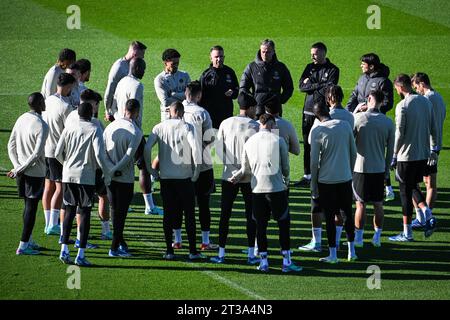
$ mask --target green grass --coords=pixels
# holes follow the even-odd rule
[[[159,105],[153,87],[153,78],[162,70],[161,53],[165,48],[176,47],[182,55],[180,68],[189,72],[194,80],[209,65],[208,54],[211,45],[220,44],[225,48],[226,62],[240,76],[246,64],[253,60],[260,41],[265,38],[272,38],[276,41],[278,58],[286,63],[296,83],[309,60],[309,46],[320,39],[328,45],[330,60],[341,68],[341,83],[347,98],[360,74],[359,57],[365,53],[375,51],[391,69],[391,79],[400,72],[426,71],[430,76],[434,86],[450,104],[450,19],[448,2],[435,0],[426,5],[419,1],[374,0],[381,8],[381,30],[367,30],[366,25],[368,1],[277,1],[229,1],[220,3],[207,1],[94,1],[80,0],[82,30],[66,30],[66,8],[73,2],[65,0],[33,1],[0,1],[0,49],[1,63],[0,104],[5,111],[0,120],[0,169],[2,173],[11,167],[6,150],[9,132],[18,116],[27,110],[26,98],[29,93],[40,90],[43,77],[50,66],[55,62],[58,51],[65,46],[75,49],[79,58],[85,57],[91,60],[93,66],[90,87],[104,94],[109,67],[119,57],[124,55],[129,42],[134,39],[142,40],[149,48],[146,54],[147,72],[143,80],[145,88],[144,133],[148,133],[159,120]],[[14,182],[1,175],[0,180],[0,298],[7,299],[334,299],[450,299],[450,220],[448,213],[450,208],[449,121],[447,117],[444,130],[444,149],[440,156],[439,193],[435,213],[439,220],[439,229],[429,240],[416,231],[414,243],[392,244],[385,237],[400,231],[401,211],[398,199],[387,206],[382,249],[374,250],[367,241],[364,249],[358,251],[360,261],[351,264],[343,263],[333,266],[318,264],[319,254],[300,254],[294,249],[294,259],[305,268],[299,275],[281,274],[276,226],[272,221],[269,227],[271,272],[267,275],[258,274],[254,268],[245,264],[245,256],[239,251],[246,245],[242,199],[238,198],[230,229],[227,265],[185,262],[186,250],[181,250],[180,261],[168,262],[162,260],[163,238],[161,217],[143,215],[143,200],[137,185],[133,206],[136,213],[130,214],[125,231],[135,258],[120,260],[109,259],[106,255],[110,243],[99,240],[100,225],[95,213],[92,219],[92,242],[100,245],[100,249],[88,252],[88,257],[97,267],[81,270],[81,290],[67,290],[68,269],[57,260],[59,249],[56,237],[43,236],[43,212],[39,208],[34,237],[46,249],[40,257],[16,257],[14,253],[20,236],[22,203],[18,198]],[[308,192],[304,189],[292,189],[290,199],[292,218],[292,248],[309,241],[310,236]],[[284,108],[284,116],[300,129],[303,95],[297,90]],[[381,268],[382,290],[369,290],[366,285],[368,265],[377,265]],[[212,240],[217,242],[220,199],[220,186],[212,198]],[[302,157],[291,157],[291,180],[298,180],[302,174]],[[366,227],[366,239],[370,239],[372,232],[370,222]],[[215,177],[219,180],[221,167],[215,165]],[[155,195],[161,204],[158,190]]]

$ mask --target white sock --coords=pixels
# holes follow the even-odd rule
[[[255,256],[255,248],[253,247],[248,247],[248,258],[254,258]]]
[[[109,220],[105,221],[101,221],[102,225],[102,234],[106,234],[106,233],[110,232],[110,225]]]
[[[268,259],[267,252],[260,252],[261,261],[261,265],[264,266],[268,266]]]
[[[374,229],[375,231],[374,235],[374,239],[375,241],[379,241],[381,236],[382,230],[383,229],[379,228],[375,227]]]
[[[80,241],[81,237],[80,230],[79,226],[77,226],[77,234],[76,239]]]
[[[209,244],[210,242],[209,237],[209,233],[211,232],[207,231],[203,231],[201,232],[202,234],[202,243],[205,244]]]
[[[175,243],[181,243],[182,241],[181,233],[181,229],[173,229],[173,230],[175,237]]]
[[[218,256],[220,257],[224,257],[225,255],[225,248],[219,247],[219,251]]]
[[[337,258],[337,251],[336,247],[331,247],[330,246],[329,251],[330,255],[329,253],[330,258],[335,259]]]
[[[343,226],[336,226],[336,247],[339,247],[341,236],[343,228]]]
[[[83,248],[79,248],[78,253],[77,257],[78,256],[80,258],[84,258],[84,253],[85,249]]]
[[[61,247],[61,253],[66,252],[64,253],[69,253],[69,250],[68,245],[64,244],[62,244]]]
[[[28,246],[28,242],[24,242],[20,241],[19,245],[19,249],[21,250],[25,250]]]
[[[283,265],[287,266],[291,264],[291,257],[290,250],[284,250],[282,251],[283,259]]]
[[[308,175],[304,175],[303,178],[310,180],[311,180],[311,174],[306,174]]]
[[[60,235],[63,236],[63,230],[64,232],[63,225],[63,221],[61,221],[60,224]]]
[[[427,206],[426,205],[424,209],[422,209],[423,215],[424,213],[425,221],[423,222],[428,221],[432,218],[432,213],[431,209]]]
[[[60,214],[60,209],[51,209],[50,215],[50,219],[48,227],[52,227],[56,225],[58,225],[58,221]]]
[[[415,208],[416,214],[416,219],[422,224],[426,222],[425,219],[425,215],[421,208]]]
[[[363,241],[363,237],[364,229],[355,229],[355,242],[360,243],[364,242]]]
[[[46,229],[49,226],[50,222],[50,220],[51,210],[44,210],[45,224]]]
[[[348,255],[352,257],[354,257],[356,255],[355,252],[354,242],[347,242],[348,246]]]
[[[321,236],[322,228],[312,228],[312,231],[313,239],[312,239],[315,244],[317,244],[321,245]]]
[[[392,186],[386,186],[386,192],[391,193],[393,192],[393,190]]]
[[[412,228],[411,224],[404,224],[403,227],[403,231],[405,235],[409,238],[410,237],[412,237]]]
[[[155,206],[153,200],[152,194],[150,193],[148,194],[143,194],[143,196],[145,203],[146,208],[149,208],[150,210],[154,208]]]

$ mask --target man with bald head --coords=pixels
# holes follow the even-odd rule
[[[117,60],[112,66],[109,73],[107,86],[104,97],[105,99],[105,120],[109,121],[113,121],[114,119],[113,113],[111,109],[115,92],[118,84],[120,80],[128,75],[129,71],[130,61],[134,58],[144,58],[147,47],[142,43],[138,41],[133,41],[130,45],[127,54],[123,57]]]
[[[134,121],[138,128],[142,130],[142,119],[144,104],[143,91],[144,93],[144,87],[140,80],[144,77],[146,66],[144,59],[136,57],[130,60],[129,74],[118,82],[111,109],[114,115],[114,118],[123,118],[125,114],[125,107],[128,100],[135,99],[139,102],[140,107],[138,117]],[[154,205],[154,204],[151,192],[151,183],[150,176],[145,167],[143,159],[143,149],[145,145],[145,139],[142,137],[142,142],[136,154],[136,164],[140,170],[139,180],[145,203],[145,213],[163,215],[162,210]]]

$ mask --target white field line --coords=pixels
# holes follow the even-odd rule
[[[248,296],[254,299],[259,300],[266,300],[265,298],[246,288],[220,275],[213,271],[209,270],[197,270],[200,272],[205,274],[211,278],[219,282]],[[199,264],[188,262],[182,262],[187,265],[192,266],[197,269],[202,269],[203,266]],[[143,243],[151,247],[159,247],[159,245],[149,241],[143,241]],[[125,233],[132,234],[136,237],[136,234],[129,232],[123,232]],[[137,235],[138,238],[143,238],[143,236]]]

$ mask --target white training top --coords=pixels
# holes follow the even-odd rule
[[[14,172],[17,174],[22,173],[28,176],[37,177],[45,177],[46,173],[45,154],[45,144],[49,131],[49,127],[43,120],[41,115],[33,111],[30,111],[20,116],[17,120],[12,130],[8,145],[8,151],[9,157],[14,167]]]
[[[128,75],[120,80],[115,91],[113,102],[111,109],[114,113],[114,119],[123,118],[125,114],[125,110],[126,102],[130,99],[134,99],[138,100],[140,105],[139,114],[138,118],[136,119],[136,123],[139,128],[142,128],[143,102],[144,103],[143,95],[144,91],[144,87],[140,80],[132,75]]]
[[[121,79],[128,75],[130,62],[123,57],[114,62],[110,70],[108,77],[108,81],[104,96],[105,109],[108,114],[112,115],[115,113],[111,109],[113,101],[115,91],[118,84]]]
[[[61,73],[64,73],[64,71],[61,67],[57,65],[53,65],[48,71],[45,76],[43,82],[41,90],[41,93],[45,99],[56,93],[57,89],[57,84],[58,78]]]
[[[61,134],[64,129],[65,122],[68,116],[75,108],[69,103],[69,97],[63,97],[58,94],[54,94],[49,97],[45,100],[46,107],[46,111],[42,113],[44,121],[48,124],[49,128],[49,135],[46,141],[45,148],[45,156],[49,158],[55,158],[55,150]]]
[[[121,183],[134,183],[134,164],[135,154],[142,140],[143,134],[142,132],[133,121],[125,118],[119,118],[108,125],[104,131],[103,138],[107,155],[106,160],[111,173],[111,179]],[[117,177],[113,174],[117,171],[121,171],[121,175]]]

